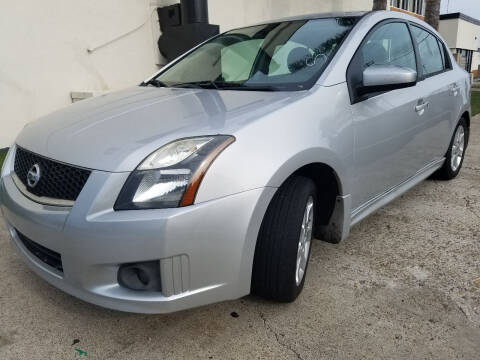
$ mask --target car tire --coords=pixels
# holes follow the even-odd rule
[[[269,299],[281,302],[293,302],[303,289],[310,256],[314,225],[314,210],[317,204],[317,197],[315,185],[311,179],[301,176],[291,176],[278,190],[274,196],[268,208],[260,229],[255,252],[252,277],[252,293]]]
[[[469,130],[464,118],[462,118],[455,129],[454,133],[451,140],[444,164],[433,176],[433,178],[443,180],[450,180],[455,178],[459,173],[463,164],[466,149],[468,144]]]

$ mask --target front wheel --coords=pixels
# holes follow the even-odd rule
[[[295,300],[303,288],[310,255],[314,225],[314,214],[317,198],[315,184],[311,179],[300,176],[293,176],[280,187],[271,202],[262,223],[257,242],[254,259],[252,279],[252,293],[270,299],[283,302],[290,302]]]
[[[450,180],[456,177],[460,171],[461,167],[462,167],[465,153],[468,142],[468,128],[465,119],[462,118],[459,122],[456,128],[453,136],[450,143],[449,149],[446,155],[446,160],[442,167],[434,175],[434,177],[444,180]]]

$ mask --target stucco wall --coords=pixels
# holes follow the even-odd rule
[[[0,0],[0,43],[2,47],[0,54],[0,148],[11,145],[15,137],[25,124],[41,116],[71,103],[70,93],[76,91],[111,91],[137,84],[142,80],[159,69],[158,63],[162,63],[156,47],[159,32],[155,7],[175,3],[180,0],[60,0],[20,1]],[[210,23],[220,24],[222,31],[265,20],[307,13],[333,11],[370,10],[373,0],[209,0]]]
[[[71,103],[70,91],[93,90],[106,91],[124,87],[137,83],[159,68],[155,65],[158,60],[155,47],[155,16],[149,0],[84,0],[80,1],[64,0],[18,1],[0,0],[0,43],[2,47],[0,54],[0,148],[10,145],[17,134],[27,122]],[[86,49],[100,45],[134,29],[138,29],[119,40],[90,53]]]
[[[222,31],[241,26],[279,18],[312,13],[331,12],[338,11],[363,11],[372,9],[373,0],[267,0],[244,0],[240,1],[232,0],[209,0],[209,10],[210,22],[216,24],[220,25]]]
[[[447,43],[450,49],[451,48],[452,49],[457,48],[458,28],[459,24],[459,19],[448,19],[444,20],[439,21],[439,32]]]
[[[441,20],[439,26],[439,31],[446,41],[450,48],[457,48],[477,51],[480,37],[480,26],[461,19],[447,19],[445,20]]]
[[[480,32],[480,25],[473,24],[464,20],[460,19],[459,21],[458,34],[457,44],[457,48],[472,50],[477,51],[479,46]]]

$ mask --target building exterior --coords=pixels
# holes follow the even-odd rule
[[[480,64],[480,54],[479,50],[480,32],[480,20],[472,18],[462,13],[452,13],[448,14],[440,15],[440,20],[439,31],[445,39],[448,45],[459,65],[463,67],[467,71],[472,73],[474,77],[478,77],[478,71]]]
[[[406,13],[417,17],[423,20],[425,12],[425,0],[390,0],[390,11],[397,11]]]
[[[55,110],[67,106],[74,99],[133,86],[160,69],[165,60],[159,54],[157,43],[160,33],[156,8],[173,4],[180,0],[84,0],[80,1],[62,0],[45,0],[41,1],[3,1],[0,16],[0,41],[2,48],[0,55],[0,107],[2,114],[0,125],[0,149],[11,145],[16,135],[27,123]],[[209,0],[210,23],[220,25],[220,31],[270,19],[317,12],[370,10],[374,0]]]

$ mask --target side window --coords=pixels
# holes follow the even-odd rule
[[[446,64],[445,62],[446,60],[444,51],[443,47],[437,38],[437,42],[440,50],[442,60],[443,68],[444,69],[446,68]]]
[[[416,71],[416,62],[414,49],[411,37],[406,23],[388,23],[375,30],[369,37],[360,50],[363,60],[362,69],[372,65],[394,65],[411,68]]]
[[[412,32],[416,41],[418,46],[420,59],[422,64],[423,75],[427,77],[443,71],[444,69],[444,62],[445,57],[442,58],[442,53],[440,49],[439,44],[435,36],[428,32],[416,26],[412,26]]]
[[[400,22],[390,22],[385,24],[377,26],[365,39],[353,58],[348,68],[347,75],[350,97],[352,103],[362,101],[371,96],[379,95],[382,91],[367,95],[362,92],[363,78],[363,73],[365,69],[373,65],[391,65],[405,67],[417,71],[416,57],[412,37],[406,23]]]
[[[443,63],[444,65],[444,69],[452,69],[452,66],[449,55],[448,56],[448,51],[445,46],[441,41],[437,39],[438,41],[442,56]]]

